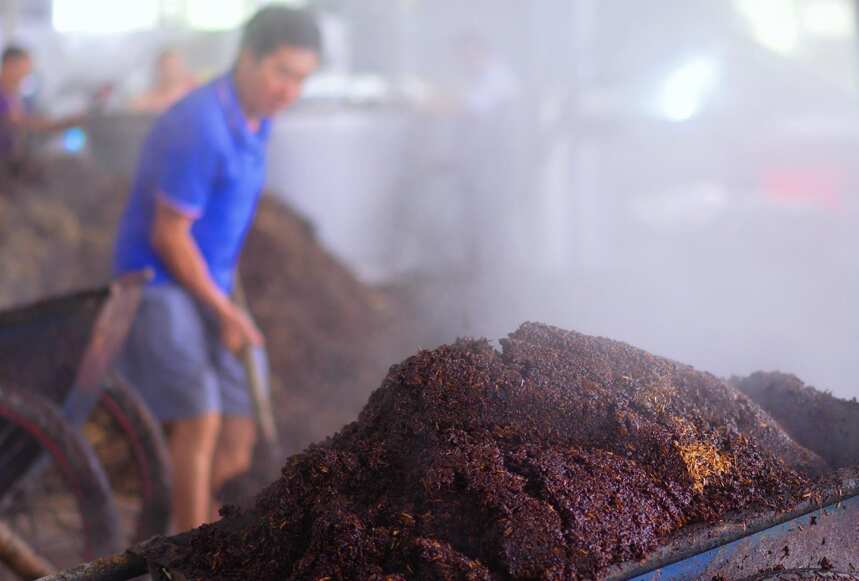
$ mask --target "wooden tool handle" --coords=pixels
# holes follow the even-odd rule
[[[248,344],[242,351],[241,356],[256,417],[264,441],[271,445],[275,445],[279,442],[276,423],[275,423],[270,400],[270,392],[264,385],[265,379],[261,376],[259,364],[254,355],[254,346]],[[237,273],[234,285],[234,297],[236,304],[244,310],[248,317],[252,317],[240,279]]]

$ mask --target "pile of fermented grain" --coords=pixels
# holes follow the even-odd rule
[[[110,270],[110,251],[113,229],[110,225],[118,213],[123,197],[124,183],[96,171],[93,167],[73,159],[59,158],[45,161],[37,178],[0,180],[0,270],[3,274],[0,284],[0,308],[7,307],[68,291],[102,283],[107,280]]]
[[[251,510],[229,509],[221,522],[195,530],[187,544],[174,548],[167,562],[195,579],[569,579],[592,578],[612,563],[639,559],[688,523],[718,520],[731,511],[787,508],[814,491],[803,470],[825,465],[818,457],[792,442],[754,402],[714,377],[621,343],[528,323],[502,341],[501,353],[484,341],[465,340],[416,355],[394,367],[354,423],[326,441],[288,459],[280,479],[265,490]]]
[[[835,469],[859,464],[859,403],[856,399],[846,400],[835,397],[831,394],[805,385],[797,376],[776,372],[757,372],[745,378],[733,378],[732,382],[770,414],[796,442],[817,453]]]

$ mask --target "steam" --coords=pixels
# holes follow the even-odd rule
[[[859,395],[855,360],[857,275],[850,249],[856,247],[851,150],[857,130],[854,84],[855,51],[841,24],[829,39],[837,65],[800,34],[793,49],[771,40],[780,34],[744,2],[709,3],[662,0],[659,5],[581,0],[574,2],[546,1],[526,10],[520,3],[476,3],[469,7],[444,2],[416,3],[400,17],[418,33],[401,47],[411,68],[395,74],[417,76],[435,89],[453,91],[463,87],[455,49],[461,33],[480,35],[493,62],[508,67],[518,87],[506,110],[492,118],[496,133],[483,135],[464,118],[421,111],[403,122],[401,141],[374,143],[389,154],[390,182],[365,197],[341,186],[331,204],[374,209],[359,216],[361,234],[347,241],[333,228],[329,239],[370,281],[413,285],[421,299],[428,333],[439,343],[463,334],[495,338],[526,319],[618,338],[720,375],[780,368],[845,398]],[[802,14],[784,25],[801,32],[806,24]],[[327,230],[325,210],[315,216],[324,238]],[[811,24],[818,35],[827,35],[819,14]]]
[[[785,2],[682,0],[538,0],[410,1],[326,2],[324,25],[332,47],[325,70],[309,88],[305,103],[278,121],[270,155],[270,185],[311,218],[322,241],[369,282],[408,288],[422,309],[420,347],[466,335],[497,337],[527,319],[615,338],[722,375],[780,368],[841,396],[856,396],[859,275],[857,268],[856,144],[859,140],[855,8],[848,0],[816,0],[795,11]],[[236,33],[197,34],[160,30],[133,34],[135,50],[113,50],[121,37],[57,39],[37,43],[45,90],[63,96],[63,78],[51,66],[96,82],[126,71],[149,72],[151,59],[165,43],[181,46],[197,71],[211,73],[228,65],[235,46]],[[94,52],[117,57],[92,60]]]

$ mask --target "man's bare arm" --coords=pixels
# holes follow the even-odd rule
[[[230,349],[237,351],[247,343],[262,344],[263,338],[252,322],[226,295],[213,280],[203,257],[191,233],[194,220],[161,200],[157,200],[155,217],[150,235],[153,248],[178,282],[199,301],[210,308],[217,314],[221,324],[222,339]]]

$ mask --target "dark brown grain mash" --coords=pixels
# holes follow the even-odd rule
[[[838,398],[829,393],[804,384],[800,379],[793,375],[777,372],[757,372],[745,378],[732,378],[732,382],[772,416],[796,442],[817,453],[834,469],[859,464],[859,403],[855,398],[848,400]]]
[[[330,439],[288,459],[280,479],[260,494],[253,510],[228,509],[221,523],[200,528],[172,564],[195,579],[591,579],[609,564],[642,557],[676,530],[692,522],[713,521],[734,510],[783,509],[799,501],[812,484],[802,471],[823,465],[821,459],[792,442],[760,408],[741,393],[712,376],[620,343],[537,324],[526,324],[502,342],[501,353],[484,341],[465,340],[415,355],[393,368],[356,420]]]

